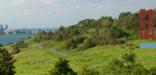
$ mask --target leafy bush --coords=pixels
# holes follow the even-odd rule
[[[49,34],[44,31],[40,31],[35,35],[34,40],[36,42],[42,42],[48,40],[50,36],[47,35]]]
[[[0,44],[0,47],[3,47],[3,44]]]
[[[128,53],[127,53],[122,56],[122,60],[115,59],[110,62],[108,68],[104,69],[106,70],[108,70],[104,72],[104,75],[106,74],[107,75],[107,74],[112,75],[147,75],[148,71],[148,70],[144,68],[141,64],[135,62],[137,61],[135,60],[136,58],[135,54],[131,52],[130,52]]]
[[[62,26],[54,33],[54,39],[58,41],[67,40],[68,40],[75,36],[78,36],[80,33],[78,29],[74,27],[75,28],[71,28],[71,27],[66,28]]]
[[[90,48],[96,46],[96,43],[92,40],[94,39],[88,38],[86,39],[85,39],[83,43],[79,45],[79,47],[77,48],[81,49],[85,49]]]
[[[25,48],[29,45],[23,41],[19,41],[17,42],[12,46],[14,46],[20,48]]]
[[[23,41],[19,41],[15,43],[16,44],[11,45],[12,49],[12,54],[16,54],[19,53],[21,48],[25,48],[28,47],[28,44]]]
[[[101,17],[99,20],[98,18],[98,22],[101,28],[109,28],[113,25],[114,19],[111,17],[106,17],[105,16]]]
[[[124,37],[128,37],[130,35],[118,27],[115,26],[110,29],[110,34],[108,34],[109,38],[116,39]]]
[[[156,75],[156,68],[154,68],[156,67],[152,68],[149,70],[149,74],[147,75]]]
[[[39,47],[42,48],[48,48],[50,46],[50,42],[48,41],[42,41],[44,42],[40,42]]]
[[[95,69],[90,69],[90,68],[85,66],[84,68],[83,66],[81,73],[80,71],[80,75],[100,75],[100,73]]]
[[[69,40],[64,44],[63,48],[68,49],[70,49],[77,48],[79,44],[80,44],[84,41],[85,37],[81,36],[76,36],[78,37],[74,37]]]
[[[15,73],[15,67],[13,65],[14,61],[15,62],[11,56],[7,51],[7,50],[4,49],[0,49],[0,75],[14,75]]]
[[[77,73],[76,73],[71,69],[69,65],[69,61],[64,59],[60,59],[56,64],[54,69],[50,71],[50,75],[77,75]]]
[[[120,39],[106,39],[105,42],[105,44],[114,45],[120,45],[125,43],[125,41]]]
[[[11,46],[12,48],[12,54],[16,54],[20,52],[20,48],[25,48],[29,45],[23,41],[19,41],[17,42]]]
[[[12,46],[12,54],[16,54],[20,52],[20,51],[19,47],[15,46]]]

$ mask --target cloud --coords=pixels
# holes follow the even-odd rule
[[[0,23],[3,23],[11,25],[11,27],[19,27],[17,28],[26,27],[58,27],[61,25],[71,25],[82,19],[89,18],[97,18],[101,16],[117,16],[120,12],[129,11],[133,11],[133,12],[137,11],[141,8],[154,8],[156,7],[155,2],[156,4],[156,1],[152,0],[0,0]]]

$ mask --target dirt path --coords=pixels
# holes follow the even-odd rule
[[[65,57],[65,54],[62,52],[54,48],[48,49],[51,50],[49,51],[61,57]]]

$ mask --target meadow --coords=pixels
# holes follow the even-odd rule
[[[16,75],[44,75],[48,74],[49,71],[54,68],[55,63],[57,62],[60,57],[62,57],[68,59],[73,70],[77,72],[81,71],[81,68],[83,68],[83,66],[89,66],[89,68],[95,68],[102,71],[105,66],[114,58],[119,58],[120,60],[121,55],[125,53],[129,50],[133,50],[135,53],[137,57],[137,62],[141,63],[144,67],[149,68],[156,67],[155,63],[156,61],[156,50],[154,49],[146,49],[136,48],[132,49],[128,46],[126,44],[121,46],[122,45],[118,45],[112,46],[113,45],[97,46],[84,50],[70,49],[72,50],[59,50],[59,46],[63,43],[61,42],[50,42],[50,43],[49,47],[45,48],[40,48],[39,44],[32,44],[27,48],[22,49],[22,51],[14,56],[16,60],[15,64],[14,64],[16,68]],[[127,43],[134,43],[135,45],[139,45],[140,42],[141,44],[141,40],[137,40],[135,41],[131,41]]]

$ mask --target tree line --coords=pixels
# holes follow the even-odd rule
[[[57,31],[53,32],[47,32],[41,31],[38,33],[37,33],[35,38],[34,39],[35,42],[41,42],[49,40],[58,41],[65,41],[65,43],[62,47],[62,48],[67,49],[75,49],[73,48],[85,49],[93,47],[97,45],[106,45],[108,44],[113,45],[122,44],[126,42],[127,40],[131,40],[138,39],[139,37],[139,22],[139,14],[138,12],[134,13],[128,12],[124,12],[119,14],[118,18],[114,18],[107,16],[103,16],[98,19],[85,19],[78,22],[78,23],[67,27],[61,26]],[[156,16],[154,21],[154,24],[156,24]],[[156,15],[156,11],[155,9],[155,13]]]

